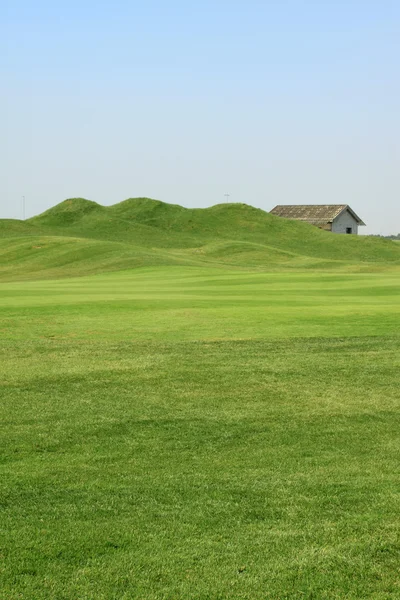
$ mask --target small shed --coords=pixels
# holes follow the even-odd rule
[[[358,227],[366,225],[355,212],[351,209],[349,205],[279,205],[270,211],[274,215],[290,219],[305,221],[322,229],[336,233],[353,234],[358,234]]]

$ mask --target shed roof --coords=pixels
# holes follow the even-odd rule
[[[360,225],[366,225],[348,205],[278,205],[271,210],[271,214],[286,218],[307,221],[316,225],[330,223],[345,210],[348,210],[349,212],[358,223]]]

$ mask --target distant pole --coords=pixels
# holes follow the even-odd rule
[[[23,220],[25,220],[25,196],[22,196],[22,202],[23,216]]]
[[[229,193],[225,193],[224,195],[226,199],[227,204],[229,201],[230,194]]]

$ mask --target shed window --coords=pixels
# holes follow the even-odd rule
[[[346,234],[352,234],[352,229],[351,227],[347,227],[346,230]]]

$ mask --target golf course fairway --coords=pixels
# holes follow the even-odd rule
[[[131,600],[392,599],[400,597],[400,473],[400,273],[398,265],[381,262],[379,268],[331,266],[311,268],[296,260],[296,270],[273,268],[270,273],[257,270],[210,265],[180,264],[153,265],[62,279],[62,259],[46,262],[46,278],[30,277],[24,247],[35,247],[23,237],[9,255],[4,267],[7,278],[0,285],[1,380],[0,547],[0,600]],[[313,231],[320,245],[326,239]],[[57,279],[51,279],[52,268],[57,268]],[[350,241],[358,250],[364,242]],[[387,252],[392,247],[376,242]],[[8,239],[1,244],[7,253]]]

